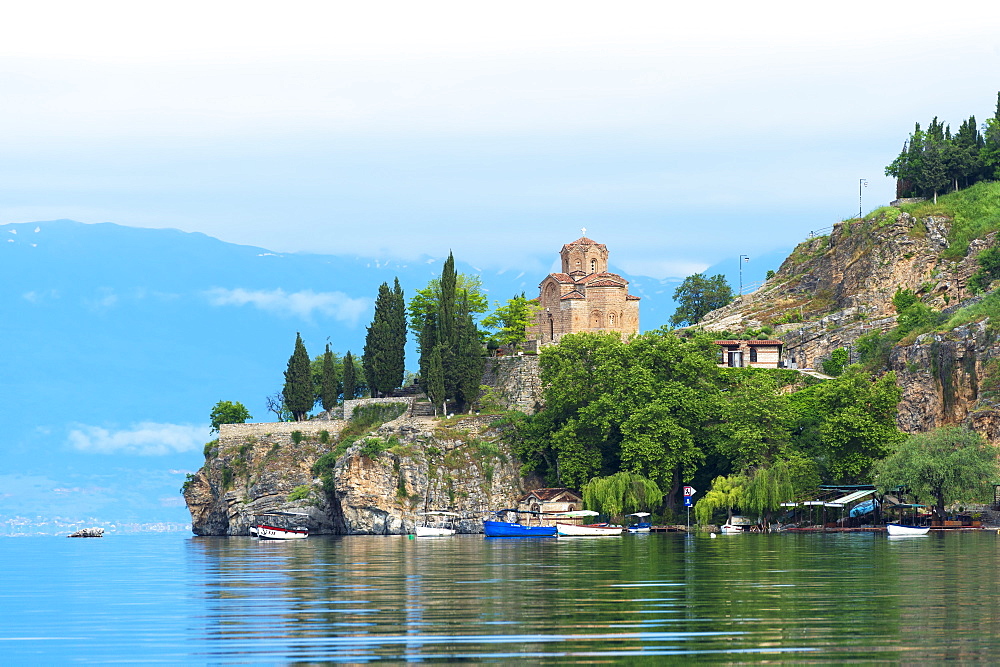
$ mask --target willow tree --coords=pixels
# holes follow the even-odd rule
[[[772,513],[780,508],[782,503],[790,501],[795,497],[796,487],[793,478],[794,465],[788,461],[780,461],[770,466],[762,466],[754,469],[748,473],[740,505],[741,509],[751,512],[764,519],[764,525],[769,524]]]
[[[702,524],[710,524],[715,510],[723,509],[727,510],[727,521],[732,519],[734,507],[741,507],[744,495],[744,487],[747,480],[742,475],[718,476],[713,480],[711,489],[695,504],[695,515],[698,522]]]
[[[620,516],[630,512],[646,510],[657,505],[662,501],[663,493],[655,482],[640,475],[628,472],[620,472],[609,476],[592,478],[582,489],[585,507],[610,516]]]

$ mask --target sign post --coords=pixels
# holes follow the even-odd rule
[[[692,505],[692,497],[697,491],[691,486],[683,486],[684,503],[687,513],[687,530],[690,531],[690,509]]]

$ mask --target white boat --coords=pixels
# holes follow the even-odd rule
[[[308,537],[309,533],[308,528],[302,525],[300,517],[309,517],[308,513],[290,512],[274,512],[256,516],[250,531],[251,536],[255,534],[259,539],[280,540],[303,539]]]
[[[453,536],[457,532],[454,526],[454,519],[461,516],[457,513],[445,511],[426,511],[418,514],[424,516],[424,524],[415,526],[415,535],[418,537],[434,537]]]
[[[622,526],[611,526],[607,524],[576,524],[557,522],[556,527],[557,535],[561,537],[580,536],[621,536],[625,530]],[[562,513],[560,518],[577,518],[598,516],[598,512],[590,510],[580,510]]]
[[[620,526],[609,526],[605,524],[594,524],[584,525],[561,523],[556,523],[557,535],[561,537],[580,536],[621,536],[626,531]]]
[[[736,534],[750,532],[758,532],[761,528],[746,517],[738,516],[733,516],[720,529],[722,534]]]
[[[652,515],[647,512],[638,512],[627,515],[627,517],[636,517],[636,523],[628,525],[627,529],[629,533],[649,533],[651,529],[651,524],[647,519]]]
[[[886,525],[889,536],[913,536],[926,535],[929,531],[929,527],[912,526],[890,523]]]

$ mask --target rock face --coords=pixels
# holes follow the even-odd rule
[[[964,285],[978,267],[976,258],[981,251],[998,243],[995,232],[971,242],[963,257],[946,258],[951,220],[937,216],[916,219],[903,211],[896,216],[837,224],[829,236],[816,237],[799,245],[761,289],[707,315],[698,326],[711,331],[737,331],[771,325],[771,336],[783,341],[782,359],[787,367],[815,367],[836,348],[846,348],[853,356],[856,339],[872,331],[886,332],[896,326],[896,312],[891,300],[899,288],[912,290],[924,304],[949,313],[974,300]],[[899,408],[899,427],[906,432],[918,432],[949,424],[965,423],[1000,445],[1000,405],[980,392],[984,381],[991,382],[996,367],[990,365],[1000,349],[987,320],[960,327],[946,334],[932,333],[918,337],[913,344],[894,348],[889,362],[904,393]]]
[[[499,432],[488,425],[497,417],[468,417],[447,428],[434,419],[403,417],[378,428],[355,443],[337,458],[332,472],[323,480],[313,478],[311,468],[318,458],[335,450],[336,436],[346,423],[339,421],[301,423],[301,435],[270,433],[246,436],[245,430],[222,430],[217,447],[210,450],[205,464],[185,487],[184,496],[192,515],[193,531],[199,535],[246,535],[255,514],[277,511],[307,512],[310,531],[316,534],[410,534],[421,510],[446,509],[468,516],[458,525],[461,532],[480,532],[483,512],[512,505],[523,492],[517,463],[497,438]],[[289,502],[292,491],[305,497]],[[254,425],[259,433],[270,425]]]
[[[1000,445],[1000,405],[981,390],[984,384],[991,386],[996,382],[997,365],[991,362],[1000,355],[1000,344],[985,321],[959,327],[945,334],[929,333],[918,337],[914,344],[895,348],[889,361],[903,390],[903,397],[899,407],[899,426],[906,432],[926,431],[947,424],[966,423],[992,441]]]
[[[952,221],[939,215],[918,219],[899,211],[898,216],[836,224],[830,234],[800,243],[766,284],[752,294],[739,297],[734,302],[705,316],[698,326],[710,331],[736,331],[768,325],[773,327],[773,336],[784,341],[783,358],[801,368],[815,366],[835,348],[849,346],[861,335],[874,330],[885,331],[895,326],[894,294],[900,288],[913,290],[923,302],[939,310],[971,297],[964,284],[978,267],[975,259],[980,251],[995,244],[995,233],[971,243],[965,256],[954,260],[943,257]]]

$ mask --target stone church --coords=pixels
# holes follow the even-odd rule
[[[550,274],[540,283],[539,310],[533,324],[527,328],[527,338],[540,346],[558,342],[564,334],[583,332],[617,332],[624,338],[637,333],[639,329],[639,297],[628,294],[628,281],[616,274],[608,272],[608,247],[584,236],[563,246],[560,252],[562,272]]]

